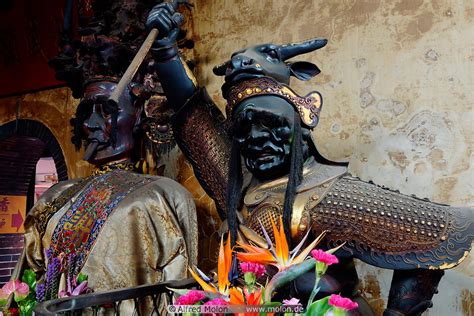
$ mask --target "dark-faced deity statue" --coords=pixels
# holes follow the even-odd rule
[[[289,86],[291,76],[307,81],[320,72],[317,66],[307,62],[288,62],[289,58],[314,51],[326,45],[327,40],[317,39],[286,45],[263,44],[236,51],[228,61],[214,68],[214,74],[226,77],[222,90],[227,103],[227,120],[218,110],[203,88],[199,88],[173,48],[172,34],[176,34],[177,25],[169,22],[174,12],[163,3],[152,10],[147,22],[149,28],[158,28],[161,37],[155,42],[154,52],[157,60],[156,71],[160,75],[166,96],[179,113],[173,119],[173,127],[178,144],[193,165],[196,175],[210,196],[214,198],[226,222],[233,241],[243,238],[238,227],[246,226],[261,234],[263,228],[270,232],[271,222],[282,215],[286,236],[295,244],[309,231],[316,236],[323,231],[327,231],[324,242],[326,248],[341,246],[336,254],[342,260],[338,268],[330,269],[322,286],[324,294],[340,293],[359,300],[357,273],[353,261],[354,257],[376,267],[395,270],[384,315],[419,315],[432,305],[431,301],[444,271],[459,264],[469,253],[474,235],[473,210],[466,208],[456,208],[405,195],[351,176],[347,171],[347,164],[329,161],[320,154],[310,133],[317,125],[322,105],[322,97],[317,91],[302,97]],[[290,290],[299,293],[300,297],[308,296],[313,284],[303,276],[295,282]],[[351,315],[371,315],[369,308],[361,300],[359,306]]]
[[[28,267],[39,275],[38,286],[44,295],[38,298],[40,302],[57,298],[65,293],[64,284],[71,284],[80,273],[88,275],[88,286],[95,292],[187,278],[189,267],[197,263],[197,220],[195,206],[191,194],[176,182],[168,178],[138,173],[136,162],[140,155],[141,136],[146,132],[153,136],[161,131],[144,128],[143,123],[152,123],[161,128],[163,134],[167,132],[165,124],[146,114],[166,115],[155,109],[145,109],[145,101],[151,98],[150,104],[159,107],[164,98],[155,74],[145,66],[119,96],[117,104],[107,102],[117,87],[120,77],[129,64],[145,27],[139,16],[145,16],[151,6],[139,1],[127,1],[125,6],[122,2],[108,1],[109,5],[103,8],[104,2],[97,2],[93,8],[95,15],[81,25],[81,37],[66,43],[62,52],[51,62],[61,79],[66,81],[76,97],[82,98],[72,122],[74,135],[72,140],[78,149],[84,147],[84,159],[97,167],[90,176],[58,183],[46,192],[29,212],[25,222],[25,257]],[[121,312],[131,314],[132,305],[125,302]],[[159,310],[164,311],[167,302],[163,298]],[[154,62],[148,59],[144,65]],[[122,21],[127,15],[132,18]]]

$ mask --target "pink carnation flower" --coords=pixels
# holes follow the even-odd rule
[[[214,305],[218,306],[227,305],[230,304],[225,300],[221,298],[216,298],[214,299],[209,301],[203,304],[205,305],[209,305],[214,306]],[[206,313],[202,315],[205,316],[225,316],[224,314],[220,313]]]
[[[176,300],[175,305],[193,305],[205,298],[205,295],[200,291],[195,290],[191,290],[186,294],[181,296]]]
[[[248,262],[241,262],[240,265],[241,269],[243,273],[252,273],[258,278],[262,277],[265,274],[266,270],[264,265],[258,263]]]
[[[324,250],[316,249],[314,250],[312,250],[311,253],[312,257],[318,261],[324,263],[329,266],[329,265],[336,264],[339,262],[336,256],[333,255],[323,251]]]
[[[346,311],[354,309],[358,307],[358,304],[347,298],[341,297],[340,295],[332,294],[329,299],[329,305],[339,308],[340,308]]]

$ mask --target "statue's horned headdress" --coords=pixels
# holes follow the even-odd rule
[[[213,71],[216,75],[225,76],[225,83],[222,88],[224,94],[229,87],[239,81],[252,78],[265,77],[271,77],[280,82],[285,84],[289,84],[290,76],[294,76],[301,80],[308,80],[320,73],[319,68],[312,63],[303,61],[297,62],[285,62],[290,58],[316,50],[323,47],[327,44],[327,40],[323,39],[312,39],[301,43],[281,45],[269,44],[263,44],[243,49],[233,53],[231,59],[218,66],[214,67]]]
[[[231,115],[234,108],[242,101],[248,98],[263,95],[273,95],[284,99],[293,105],[300,115],[302,123],[307,127],[314,128],[317,123],[322,104],[322,98],[318,92],[313,92],[304,97],[300,96],[289,87],[290,76],[294,76],[301,80],[308,80],[320,73],[319,67],[309,62],[285,62],[290,58],[316,50],[325,46],[328,40],[323,39],[313,39],[301,43],[284,45],[264,44],[243,49],[234,53],[230,60],[219,66],[214,67],[213,71],[217,75],[225,76],[225,82],[222,88],[223,95],[228,100],[227,114]]]

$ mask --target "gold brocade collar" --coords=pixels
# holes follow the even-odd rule
[[[92,176],[96,176],[105,174],[115,170],[134,171],[135,171],[135,167],[133,163],[128,160],[126,161],[105,164],[98,167],[93,171]]]

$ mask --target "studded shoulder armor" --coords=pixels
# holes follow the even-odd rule
[[[340,251],[353,256],[369,264],[384,268],[401,270],[418,268],[435,269],[449,269],[460,263],[469,253],[474,235],[474,210],[466,208],[456,208],[409,196],[345,175],[334,181],[324,197],[318,201],[308,202],[305,207],[305,216],[309,220],[314,231],[328,230],[327,239],[331,247],[346,242]]]

